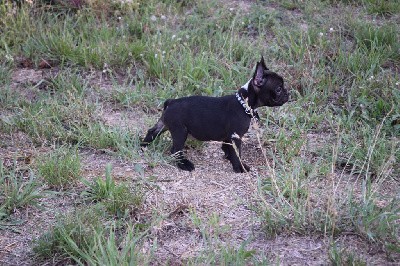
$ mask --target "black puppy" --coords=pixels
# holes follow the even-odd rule
[[[231,162],[235,172],[240,172],[249,171],[249,167],[241,162],[240,158],[241,154],[241,139],[248,130],[252,117],[258,120],[258,115],[255,109],[261,106],[280,106],[288,101],[288,93],[286,89],[285,91],[283,78],[277,74],[268,70],[262,57],[260,62],[257,62],[256,69],[252,78],[234,95],[219,97],[193,96],[176,99],[168,99],[164,104],[164,110],[161,117],[154,127],[149,129],[146,136],[142,142],[142,146],[146,146],[151,142],[159,135],[167,130],[171,133],[173,144],[171,152],[177,160],[177,164],[180,169],[188,171],[194,170],[194,164],[184,157],[182,150],[188,134],[201,141],[223,141],[222,148],[225,154],[225,158]]]

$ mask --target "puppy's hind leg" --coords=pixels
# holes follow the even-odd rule
[[[183,153],[184,144],[187,138],[188,133],[186,129],[187,128],[185,128],[181,126],[177,126],[170,130],[173,141],[173,145],[171,149],[172,156],[176,159],[177,163],[177,166],[181,169],[187,171],[193,171],[195,168],[193,163],[187,159],[185,157]]]
[[[160,135],[167,130],[164,124],[161,119],[153,126],[153,127],[149,129],[144,139],[141,143],[140,145],[143,147],[146,146],[153,141],[156,137]]]

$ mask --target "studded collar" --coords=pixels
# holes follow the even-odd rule
[[[259,122],[259,118],[260,120],[258,113],[256,109],[252,109],[247,103],[247,100],[243,98],[243,96],[237,92],[236,93],[236,97],[237,99],[244,109],[245,113],[249,115],[250,117],[255,119],[258,123]]]

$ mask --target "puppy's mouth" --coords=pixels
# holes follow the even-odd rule
[[[285,103],[289,101],[289,93],[287,91],[283,91],[282,95],[280,95],[277,97],[273,97],[272,100],[274,104],[274,106],[281,106]]]
[[[285,101],[277,101],[273,100],[274,104],[273,106],[281,106],[287,102],[287,100]]]

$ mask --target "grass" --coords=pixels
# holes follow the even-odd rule
[[[33,249],[33,251],[38,258],[45,259],[53,258],[61,260],[65,260],[65,258],[78,256],[76,249],[80,248],[84,250],[88,249],[94,244],[96,231],[102,230],[101,217],[101,210],[95,209],[89,209],[85,210],[79,210],[67,215],[63,218],[60,218],[56,225],[47,232],[43,233],[35,242]]]
[[[94,183],[89,183],[88,181],[84,181],[88,187],[88,189],[82,193],[83,197],[87,200],[94,202],[102,202],[108,212],[119,217],[127,216],[131,210],[132,211],[137,210],[141,205],[143,201],[143,194],[142,190],[139,186],[135,186],[134,191],[131,191],[127,184],[121,183],[117,185],[112,177],[111,168],[111,164],[106,166],[105,180],[99,177],[92,182]]]
[[[39,239],[34,249],[36,255],[45,261],[56,260],[61,263],[122,265],[158,263],[151,253],[158,250],[143,251],[142,240],[157,242],[160,233],[136,232],[136,220],[163,207],[142,205],[147,186],[162,192],[163,186],[155,181],[144,182],[148,172],[157,176],[161,165],[170,164],[168,153],[171,142],[169,135],[165,134],[142,151],[139,144],[145,130],[141,124],[153,124],[166,99],[195,94],[217,96],[230,94],[247,81],[256,60],[263,54],[270,69],[282,74],[291,93],[291,102],[279,108],[262,109],[263,133],[257,136],[265,158],[257,173],[256,214],[264,231],[269,237],[294,235],[319,237],[335,244],[347,233],[355,235],[360,242],[374,250],[383,250],[387,260],[396,260],[399,252],[399,201],[397,193],[400,164],[399,120],[400,116],[399,69],[400,33],[397,26],[400,4],[396,0],[382,1],[363,0],[226,2],[201,0],[190,4],[186,1],[135,1],[116,3],[102,1],[66,1],[61,5],[48,5],[36,0],[34,7],[24,3],[17,9],[9,1],[0,3],[0,131],[8,138],[0,144],[5,149],[20,148],[17,140],[23,136],[25,148],[38,150],[35,166],[38,177],[50,187],[80,192],[79,181],[84,179],[82,210],[60,219],[57,224]],[[204,249],[189,258],[178,261],[190,264],[261,265],[273,262],[274,255],[268,254],[261,258],[258,250],[249,249],[246,240],[240,245],[231,245],[226,236],[233,229],[219,225],[226,217],[208,212],[206,219],[192,210],[187,217],[191,228],[195,228]],[[2,217],[8,218],[14,211],[34,204],[41,195],[37,178],[25,179],[16,171],[2,169]],[[117,180],[107,165],[104,179],[96,172],[92,181],[80,169],[84,167],[79,156],[84,151],[127,165],[134,164],[141,169],[134,174],[140,181]],[[333,265],[362,265],[370,263],[367,256],[357,254],[347,247],[336,244],[324,251]],[[30,62],[41,80],[19,84],[13,77],[24,62]],[[104,110],[126,114],[135,114],[134,119],[128,117],[120,124],[109,125],[104,118]],[[189,143],[196,151],[204,148],[197,143]],[[54,149],[44,155],[41,147]],[[43,62],[48,62],[53,68],[43,68]]]
[[[78,71],[74,70],[67,69],[58,73],[53,77],[47,80],[43,80],[44,83],[42,87],[46,90],[51,91],[49,92],[65,95],[74,95],[74,97],[82,98],[87,90],[88,86],[87,81],[80,75]]]
[[[388,253],[396,252],[400,242],[398,234],[399,228],[395,221],[400,218],[398,207],[400,203],[396,197],[389,197],[378,192],[382,185],[398,174],[396,165],[399,161],[393,158],[394,154],[398,154],[399,149],[398,144],[393,143],[392,150],[377,142],[380,128],[374,135],[369,135],[371,138],[365,146],[369,150],[361,150],[359,146],[353,147],[351,154],[344,160],[344,165],[337,163],[338,147],[333,147],[331,161],[321,158],[315,158],[313,163],[303,157],[305,144],[301,141],[296,154],[277,148],[279,155],[269,154],[274,159],[273,166],[266,162],[271,172],[271,176],[259,180],[259,187],[262,200],[260,206],[260,212],[266,232],[271,236],[285,232],[293,231],[299,234],[327,234],[334,237],[345,231],[355,231],[373,243],[383,246]],[[322,177],[332,178],[325,181],[332,184],[332,188],[327,191],[326,197],[313,198],[320,193],[311,186],[317,180],[321,180]],[[375,202],[384,202],[384,207],[378,206]],[[323,208],[315,208],[313,204],[323,205]],[[336,165],[343,165],[341,173]],[[350,172],[350,176],[345,175],[346,168]],[[356,166],[353,161],[359,162]],[[279,142],[275,144],[278,148]]]
[[[361,6],[368,11],[368,13],[376,15],[386,16],[390,16],[400,12],[400,5],[397,1],[393,0],[387,0],[389,1],[381,0],[331,0],[330,2],[334,3],[335,4],[339,3],[343,3],[347,5],[356,5]]]
[[[400,5],[398,2],[394,1],[386,1],[380,0],[376,1],[368,0],[364,2],[368,5],[366,7],[368,12],[373,14],[384,15],[392,15],[397,13],[400,12]]]
[[[7,86],[5,86],[0,92],[0,103],[4,111],[5,110],[9,110],[16,106],[20,104],[22,104],[23,101],[18,97],[17,93]]]
[[[151,258],[151,254],[143,254],[140,252],[142,245],[142,238],[149,232],[146,230],[142,231],[135,228],[132,224],[128,224],[115,222],[104,224],[105,217],[104,208],[98,204],[89,208],[79,209],[71,213],[59,217],[57,223],[49,230],[41,235],[35,242],[33,248],[34,255],[38,261],[46,261],[51,260],[58,263],[74,263],[78,265],[147,265]]]
[[[77,143],[79,140],[78,130],[90,123],[93,119],[95,107],[84,99],[72,94],[65,94],[59,99],[51,97],[44,97],[42,100],[26,105],[19,109],[18,113],[15,115],[14,124],[16,128],[29,134],[33,140],[39,143],[44,141],[53,142],[68,142]]]
[[[144,234],[137,234],[134,228],[128,225],[123,236],[119,236],[118,228],[110,227],[109,232],[96,233],[95,237],[95,244],[93,248],[87,251],[75,248],[79,255],[73,259],[80,265],[116,265],[148,265],[151,260],[151,254],[147,255],[140,252],[141,244],[141,238]],[[80,256],[83,259],[79,259]]]
[[[238,249],[236,248],[224,246],[219,249],[217,248],[199,256],[186,262],[188,266],[189,265],[197,265],[201,264],[206,265],[244,265],[248,264],[255,265],[268,265],[267,261],[263,260],[259,261],[254,256],[255,251],[246,249],[245,243],[243,243]]]
[[[204,251],[197,256],[194,257],[185,262],[185,264],[192,265],[243,265],[247,264],[258,265],[266,265],[268,264],[265,258],[255,258],[255,250],[251,250],[246,247],[247,243],[243,242],[238,248],[222,244],[219,241],[222,235],[230,231],[227,226],[221,226],[221,218],[218,214],[214,213],[210,215],[209,219],[205,220],[200,218],[195,209],[190,209],[190,218],[192,223],[200,232],[203,242],[206,247]]]
[[[331,263],[336,266],[343,265],[355,265],[360,266],[367,265],[367,263],[361,259],[358,258],[356,254],[353,253],[355,252],[349,252],[345,250],[339,249],[335,243],[331,245],[329,256]]]
[[[61,147],[53,151],[52,151],[38,159],[37,167],[39,175],[43,178],[44,182],[52,188],[61,189],[67,188],[72,186],[79,180],[81,173],[81,162],[80,157],[77,150],[73,148]]]
[[[2,62],[0,65],[0,85],[5,85],[10,82],[11,73],[11,69],[12,69],[9,63],[5,62]]]
[[[5,221],[9,219],[11,214],[12,214],[18,210],[32,206],[38,206],[38,200],[44,197],[44,193],[40,189],[41,185],[31,171],[29,174],[27,181],[23,173],[17,171],[16,166],[12,169],[6,169],[3,165],[3,161],[0,160],[0,221]],[[0,223],[0,230],[2,226]]]

